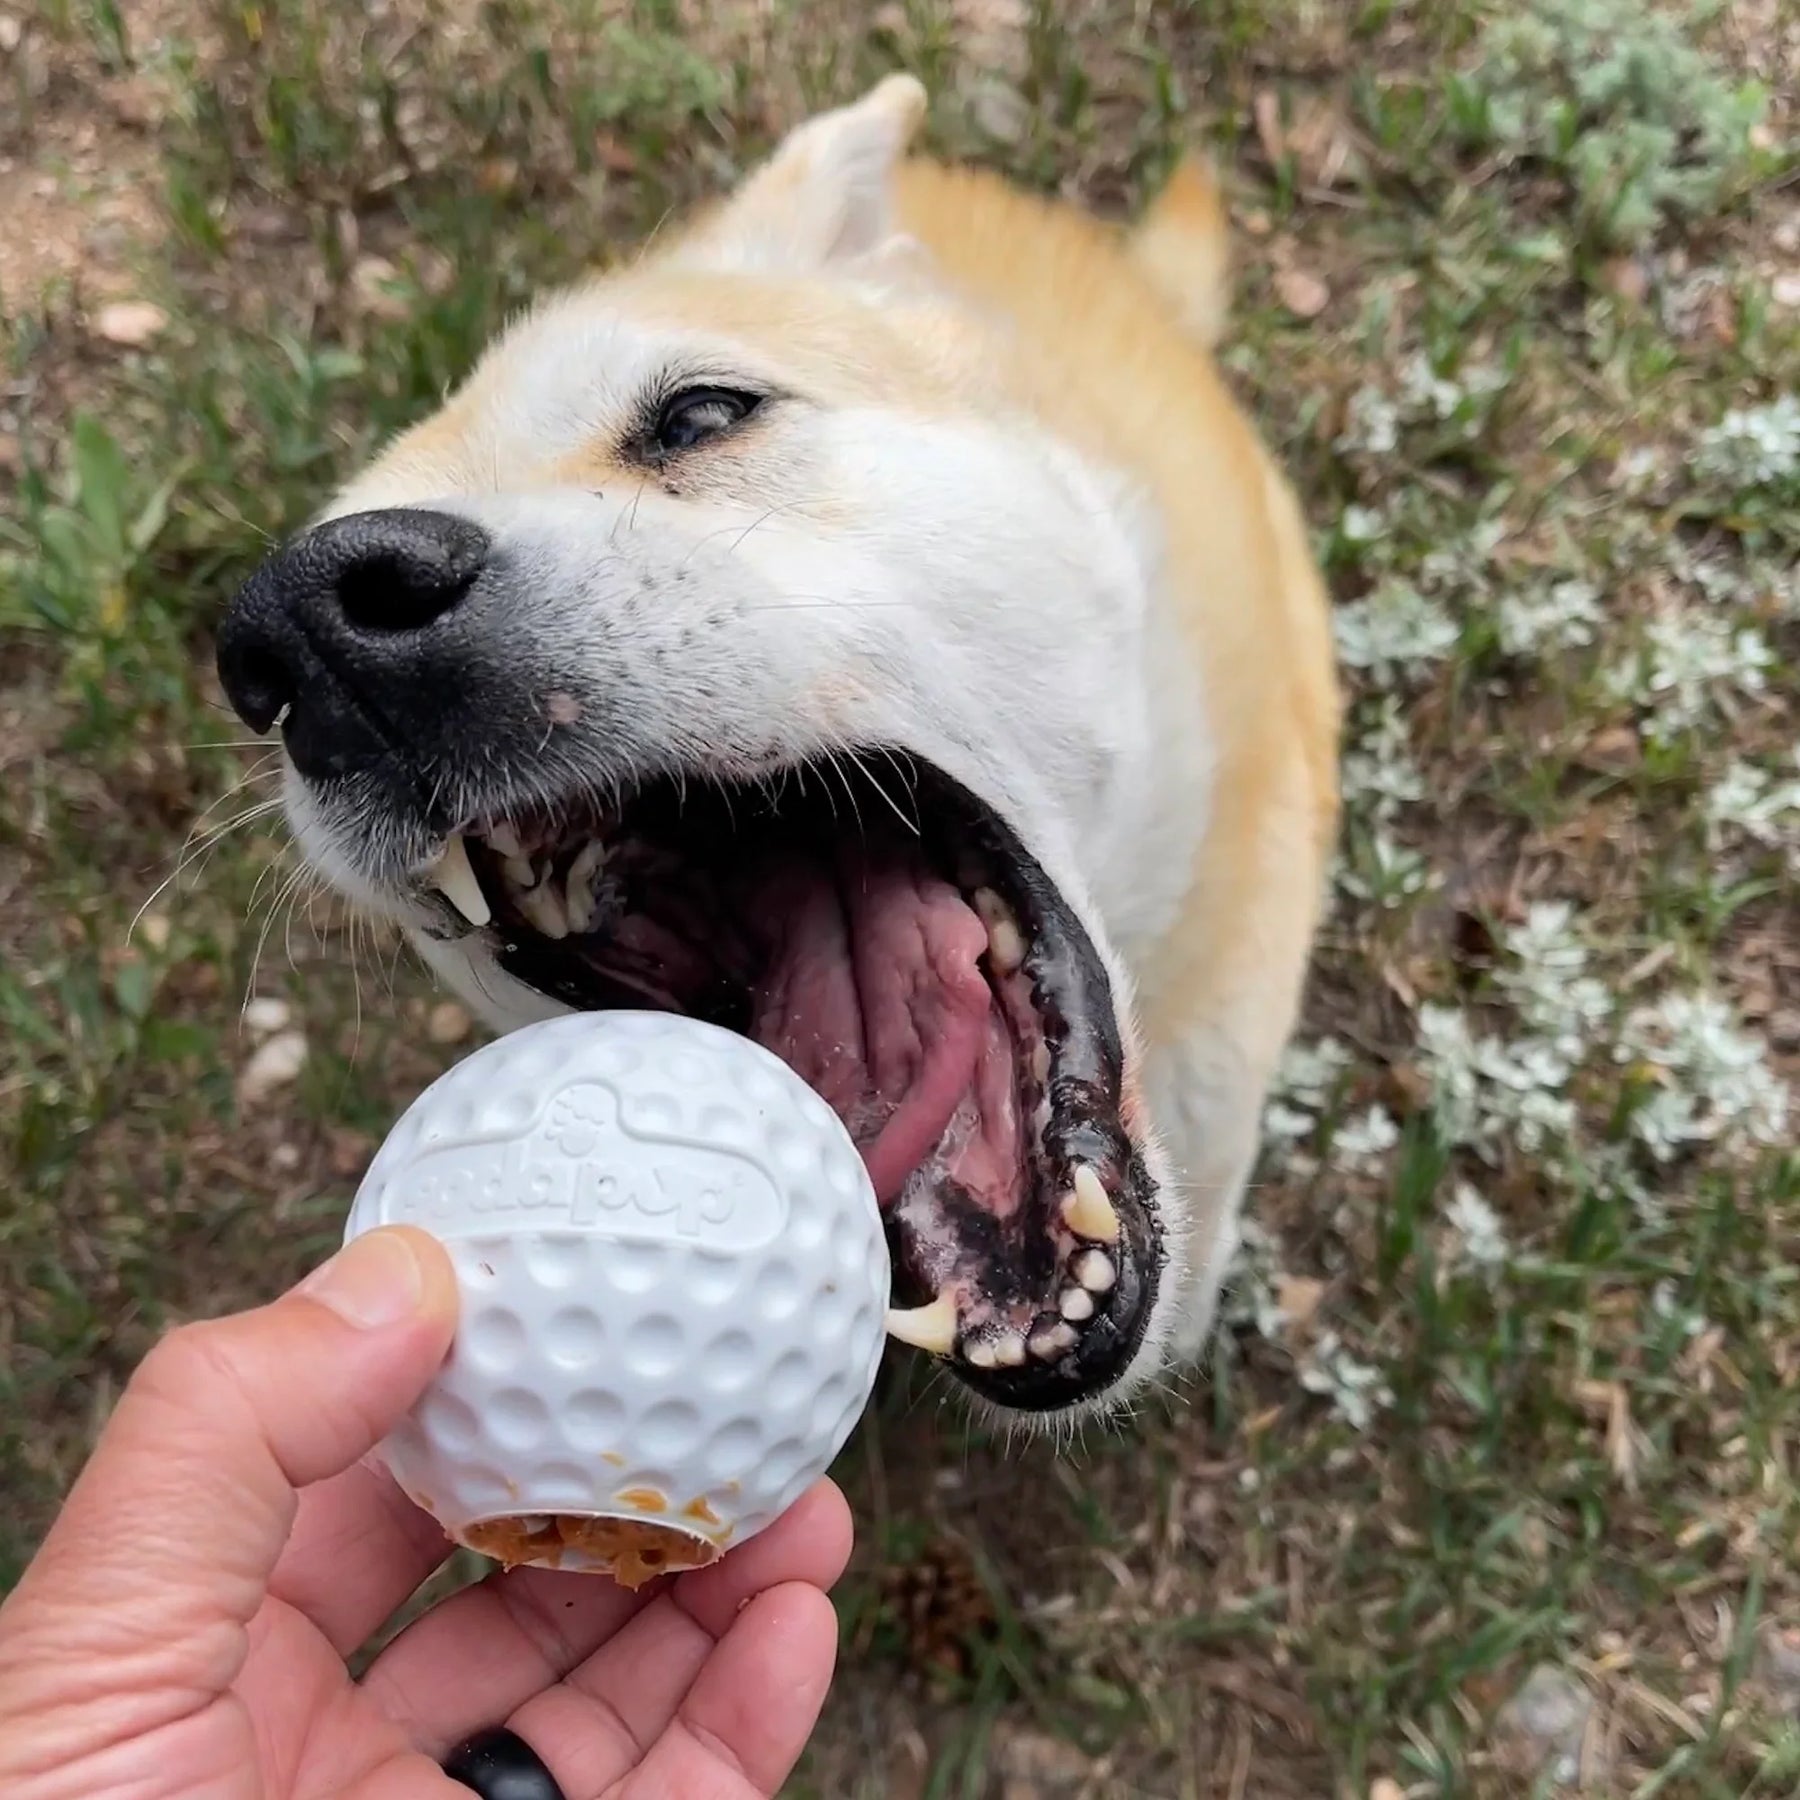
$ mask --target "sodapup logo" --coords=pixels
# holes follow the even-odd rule
[[[479,1230],[487,1220],[540,1223],[547,1229],[575,1229],[624,1238],[703,1244],[732,1252],[755,1248],[773,1239],[783,1226],[786,1208],[778,1191],[758,1164],[734,1151],[621,1123],[619,1095],[601,1082],[584,1081],[557,1092],[533,1120],[507,1133],[471,1133],[434,1142],[393,1173],[384,1216],[396,1222],[414,1221],[444,1235]]]

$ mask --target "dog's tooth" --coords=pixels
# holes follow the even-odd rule
[[[565,898],[568,926],[570,935],[581,935],[586,933],[594,922],[595,902],[591,890],[579,887],[571,883],[567,886]]]
[[[452,834],[447,840],[438,861],[426,876],[429,884],[438,888],[465,919],[476,928],[485,927],[491,921],[491,910],[471,866],[466,845],[461,836]]]
[[[505,858],[522,858],[524,854],[522,843],[516,829],[510,822],[502,821],[489,827],[486,833],[487,841],[497,854]]]
[[[1010,975],[1022,967],[1026,959],[1027,945],[1020,927],[1010,910],[995,896],[991,913],[985,921],[987,927],[990,962],[995,972],[1002,975]]]
[[[578,883],[591,887],[595,877],[604,863],[606,851],[603,841],[597,837],[587,841],[572,861],[567,881],[572,886]]]
[[[990,1370],[998,1366],[998,1353],[994,1342],[989,1339],[974,1339],[967,1344],[963,1352],[964,1358],[971,1366],[981,1369]]]
[[[538,874],[528,859],[521,856],[509,856],[502,862],[502,871],[510,885],[517,891],[529,890],[537,884]]]
[[[1024,940],[1017,926],[1009,920],[999,920],[989,926],[988,933],[990,964],[999,975],[1013,974],[1024,965],[1026,951]]]
[[[588,931],[596,912],[595,883],[604,863],[605,849],[600,839],[590,839],[575,856],[565,879],[565,892],[571,932],[579,934]]]
[[[1078,1340],[1078,1335],[1072,1324],[1056,1323],[1037,1327],[1027,1341],[1027,1349],[1032,1356],[1040,1360],[1052,1360],[1073,1347]]]
[[[1083,1288],[1096,1295],[1111,1290],[1116,1280],[1116,1272],[1110,1258],[1101,1250],[1093,1249],[1082,1252],[1073,1262],[1072,1271]]]
[[[529,923],[545,937],[558,941],[568,936],[570,924],[566,905],[554,882],[547,879],[518,896],[518,905]]]
[[[887,1333],[903,1342],[937,1356],[947,1356],[955,1344],[957,1317],[954,1299],[945,1291],[928,1304],[910,1309],[891,1308],[886,1312],[885,1327]]]
[[[973,896],[975,910],[987,928],[990,963],[996,974],[1010,975],[1022,967],[1026,957],[1026,943],[1015,918],[1003,899],[992,888],[979,888]]]
[[[1063,1291],[1059,1297],[1058,1310],[1064,1319],[1074,1324],[1085,1322],[1093,1316],[1095,1310],[1093,1297],[1084,1287],[1071,1287]]]
[[[999,1365],[1005,1367],[1018,1367],[1023,1365],[1027,1358],[1027,1346],[1023,1334],[1017,1331],[1005,1331],[994,1340],[994,1352]]]
[[[1120,1222],[1099,1175],[1090,1165],[1077,1164],[1074,1171],[1072,1191],[1065,1195],[1061,1207],[1062,1217],[1071,1230],[1084,1239],[1109,1244],[1117,1241],[1120,1235]]]

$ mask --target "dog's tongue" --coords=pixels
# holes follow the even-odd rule
[[[955,1125],[957,1143],[944,1145],[948,1166],[1003,1205],[1012,1188],[1011,1040],[978,961],[987,949],[986,927],[953,887],[921,869],[846,855],[839,870],[790,862],[769,876],[755,906],[763,919],[780,922],[780,943],[749,1034],[779,1055],[839,1112],[859,1145],[879,1200],[888,1206]]]

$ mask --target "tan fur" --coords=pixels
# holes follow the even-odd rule
[[[1131,236],[1129,249],[1134,260],[1171,305],[1187,333],[1205,349],[1213,349],[1225,331],[1229,304],[1229,241],[1226,214],[1218,184],[1209,167],[1193,157],[1182,161]]]
[[[1227,392],[1203,344],[1223,316],[1224,216],[1211,180],[1189,163],[1130,243],[1143,254],[1121,257],[1109,228],[1068,207],[1033,199],[986,173],[913,162],[901,172],[900,223],[924,243],[947,277],[1014,325],[1020,401],[1104,461],[1136,473],[1163,504],[1173,597],[1198,652],[1221,756],[1217,810],[1192,881],[1191,896],[1140,997],[1152,1045],[1256,977],[1270,959],[1288,962],[1311,931],[1336,817],[1337,695],[1325,601],[1293,494]],[[1266,1001],[1283,1036],[1297,968]],[[1198,284],[1186,295],[1165,285],[1184,280]]]

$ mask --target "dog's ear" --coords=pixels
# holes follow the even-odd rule
[[[790,133],[771,157],[724,205],[703,221],[677,253],[680,260],[712,267],[751,270],[809,270],[838,264],[853,273],[896,272],[910,260],[908,241],[898,237],[893,219],[891,176],[926,112],[927,96],[921,84],[909,75],[888,76],[854,104],[816,116]]]

